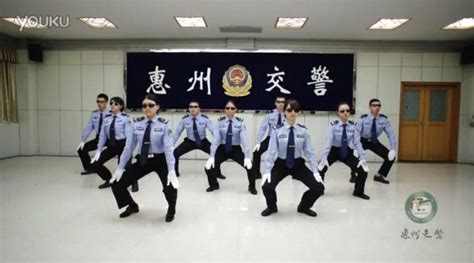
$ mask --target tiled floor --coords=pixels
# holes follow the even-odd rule
[[[395,164],[390,177],[391,185],[376,184],[370,175],[365,192],[372,197],[368,202],[351,196],[353,185],[348,182],[349,170],[341,164],[336,164],[328,171],[326,195],[319,199],[314,207],[319,217],[312,218],[296,213],[296,207],[305,186],[289,177],[278,186],[279,213],[265,219],[259,215],[266,205],[260,188],[258,197],[246,192],[247,180],[244,171],[234,163],[225,163],[221,169],[228,179],[221,182],[221,190],[206,194],[207,181],[203,169],[204,161],[182,161],[176,220],[170,224],[164,222],[166,205],[157,176],[152,173],[140,181],[140,192],[134,195],[141,206],[141,212],[125,219],[121,219],[110,189],[99,190],[100,179],[96,175],[80,176],[79,158],[55,157],[22,157],[0,161],[1,212],[1,262],[134,261],[292,261],[385,261],[400,262],[404,261],[473,262],[473,221],[474,170],[472,165],[441,164],[417,164],[407,163]],[[427,224],[416,224],[406,216],[404,207],[407,197],[415,191],[427,191],[434,195],[438,204],[438,212],[435,218]],[[422,235],[417,240],[411,232],[429,230],[432,236],[436,229],[443,230],[442,239],[427,238]],[[371,174],[378,169],[379,163],[370,163]],[[400,236],[406,227],[410,239],[404,239]]]

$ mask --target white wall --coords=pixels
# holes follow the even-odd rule
[[[18,52],[20,62],[17,66],[20,122],[19,126],[21,143],[19,148],[22,155],[75,155],[75,148],[79,141],[81,131],[95,107],[95,96],[103,91],[110,96],[120,96],[125,97],[123,72],[125,52],[117,50],[93,51],[88,50],[58,51],[45,51],[43,64],[29,63],[25,49]],[[473,161],[474,136],[473,129],[468,127],[474,107],[470,105],[474,100],[474,69],[464,69],[459,66],[459,53],[390,53],[356,53],[357,63],[356,118],[367,110],[368,99],[379,97],[383,104],[383,111],[390,119],[397,134],[399,121],[400,81],[439,81],[462,82],[463,77],[459,145],[459,162]],[[319,114],[302,116],[299,120],[311,130],[313,143],[319,153],[322,147],[326,127],[336,116],[329,113],[317,113]],[[263,114],[240,114],[245,119],[253,146],[257,128],[263,118]],[[170,113],[166,112],[161,115],[171,120],[175,128],[184,113]],[[191,158],[207,158],[203,153],[193,152],[184,157]],[[373,155],[368,154],[369,161],[380,160]],[[212,119],[217,119],[217,114],[210,114]],[[388,143],[384,135],[383,142]]]
[[[20,143],[19,138],[19,123],[0,123],[0,158],[6,158],[16,156],[20,154],[19,143]]]

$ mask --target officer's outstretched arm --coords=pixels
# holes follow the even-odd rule
[[[318,167],[317,161],[317,157],[316,152],[313,147],[310,139],[309,130],[306,130],[305,135],[305,139],[303,145],[303,152],[310,164],[311,169],[313,173],[317,173],[318,172],[317,165]]]
[[[120,158],[119,164],[118,168],[124,170],[127,162],[131,159],[132,154],[137,145],[137,137],[134,133],[134,129],[133,125],[129,125],[127,126],[126,127],[126,144]]]
[[[172,127],[171,122],[168,122],[165,127],[164,131],[164,135],[162,136],[164,151],[169,172],[174,171],[175,171],[175,160],[173,152],[172,131]]]

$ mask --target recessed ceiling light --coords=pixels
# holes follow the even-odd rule
[[[444,27],[443,28],[443,29],[448,30],[463,30],[470,29],[474,28],[474,18],[470,17],[472,18],[464,18],[459,20]]]
[[[207,28],[207,25],[205,20],[204,17],[175,17],[175,19],[178,24],[181,28]]]
[[[395,29],[399,27],[410,20],[409,18],[398,19],[394,19],[382,18],[368,28],[370,30],[390,30]]]
[[[282,28],[299,29],[303,28],[308,19],[308,17],[278,17],[277,22],[276,20],[275,28]]]
[[[78,19],[93,28],[114,29],[118,27],[115,25],[110,21],[106,18],[96,17],[79,17]]]
[[[41,29],[46,28],[46,25],[42,24],[38,19],[28,19],[27,17],[23,18],[17,17],[16,18],[12,17],[4,17],[3,20],[14,24],[23,28],[32,28]]]

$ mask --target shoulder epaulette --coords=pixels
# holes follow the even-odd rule
[[[110,114],[106,114],[105,117],[109,117],[113,115],[109,113]]]
[[[160,117],[159,116],[158,121],[159,121],[166,124],[166,123],[170,122],[168,120]]]
[[[386,118],[389,118],[387,116],[383,114],[379,114],[379,116]]]
[[[301,124],[297,123],[297,125],[303,128],[307,129],[307,127]]]
[[[278,129],[284,126],[284,124],[282,123],[278,125],[276,125],[275,124],[274,129]]]
[[[353,125],[357,124],[353,121],[351,120],[347,121],[349,122],[349,124]]]
[[[136,122],[144,120],[146,118],[143,116],[141,117],[137,117],[133,118],[133,122]]]
[[[201,116],[207,119],[209,118],[207,115],[203,114],[201,114]]]
[[[363,114],[359,117],[362,118],[364,118],[368,116],[368,114]]]
[[[218,118],[218,121],[221,121],[225,119],[225,116],[221,116],[223,117]]]
[[[126,113],[122,112],[121,115],[124,116],[128,117],[129,115]]]
[[[93,112],[98,112],[100,110],[96,109],[98,110],[94,110]]]
[[[333,121],[329,124],[333,125],[337,124],[339,121],[340,120],[335,120]]]
[[[236,118],[238,121],[243,122],[245,120],[243,118],[237,117]]]
[[[181,118],[184,119],[188,117],[190,115],[188,114],[185,115]]]
[[[271,110],[269,110],[264,113],[270,114],[274,111]]]

